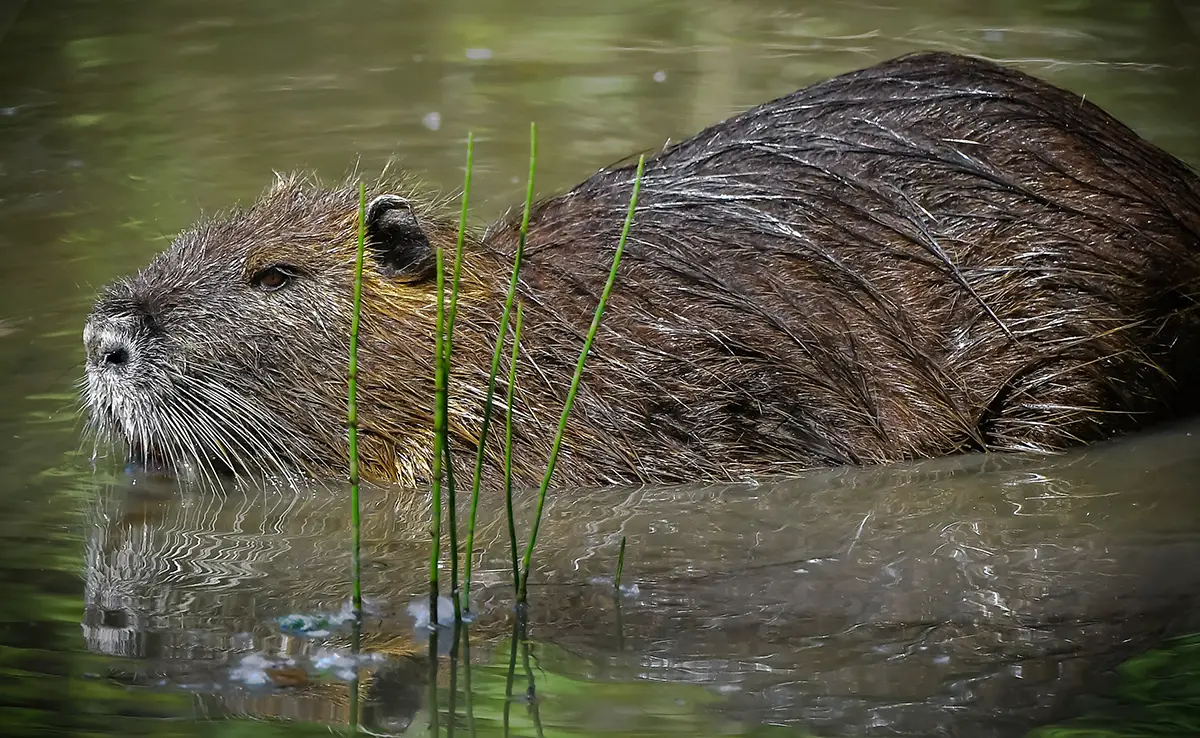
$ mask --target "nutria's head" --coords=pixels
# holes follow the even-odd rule
[[[323,188],[312,182],[293,178],[281,180],[251,207],[200,225],[182,235],[139,274],[109,285],[96,304],[83,331],[87,357],[83,394],[97,435],[125,441],[135,461],[193,467],[205,477],[215,471],[327,475],[346,468],[346,389],[359,204],[357,187]],[[435,245],[453,246],[456,228],[435,216],[431,208],[380,184],[368,192],[362,326],[360,330],[360,423],[365,477],[388,481],[417,481],[428,469],[435,292]],[[463,288],[472,291],[469,273]]]

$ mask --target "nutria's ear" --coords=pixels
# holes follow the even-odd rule
[[[372,200],[367,207],[365,225],[369,248],[377,263],[379,271],[387,277],[407,282],[421,281],[432,276],[436,267],[436,255],[409,202],[404,198],[394,195],[381,195]]]

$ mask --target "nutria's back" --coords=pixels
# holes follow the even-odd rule
[[[647,160],[641,200],[614,294],[584,378],[557,477],[559,483],[732,478],[831,464],[880,462],[970,450],[1055,450],[1195,410],[1200,333],[1200,186],[1195,173],[1079,97],[992,63],[945,54],[907,56],[807,88],[709,128]],[[239,467],[281,463],[321,474],[344,469],[344,368],[354,208],[354,192],[289,181],[251,209],[186,235],[149,268],[102,299],[90,323],[89,397],[97,423],[159,458],[194,458]],[[609,266],[633,180],[632,166],[601,171],[570,192],[540,203],[533,212],[520,294],[526,317],[517,394],[519,475],[528,483],[541,467],[565,387]],[[452,231],[436,214],[387,196],[381,184],[369,223],[374,251],[365,307],[363,421],[373,476],[415,483],[428,476],[432,365],[431,244],[450,244]],[[482,407],[482,390],[518,224],[509,217],[468,247],[468,292],[456,326],[453,425],[459,452],[472,451]],[[171,409],[173,389],[207,368],[213,396],[238,395],[217,413]],[[219,350],[171,342],[174,315],[204,322]],[[247,413],[261,425],[264,411],[284,433],[239,434],[234,420]],[[266,294],[260,281],[264,249],[283,269],[283,284]],[[109,362],[113,344],[132,350],[145,362]],[[192,267],[217,258],[240,268],[222,273]],[[269,463],[246,464],[256,444],[271,448]],[[237,293],[238,320],[213,293]],[[489,460],[499,459],[499,438],[491,436]],[[146,294],[172,296],[147,307]],[[220,373],[205,365],[223,355]]]

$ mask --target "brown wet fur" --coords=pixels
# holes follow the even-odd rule
[[[993,63],[947,54],[916,54],[828,80],[724,121],[647,159],[641,198],[616,287],[582,381],[555,478],[556,485],[739,479],[829,465],[878,463],[979,450],[1052,452],[1194,412],[1200,354],[1200,182],[1192,170],[1078,96]],[[117,394],[143,391],[137,383],[87,397],[97,427],[170,459],[199,458],[250,471],[285,466],[324,476],[346,474],[345,381],[357,207],[357,189],[285,177],[252,207],[196,227],[141,273],[110,288],[93,313],[93,324],[137,310],[154,316],[139,354],[163,376],[143,382],[164,398],[176,375],[206,371],[239,397],[227,412],[202,417],[180,410],[181,422],[214,427],[191,448],[170,434],[139,441]],[[573,190],[535,205],[519,290],[526,317],[515,396],[517,481],[525,486],[539,481],[572,370],[611,262],[633,182],[632,165],[601,170]],[[399,275],[383,268],[374,249],[368,256],[360,347],[363,472],[370,479],[420,485],[431,472],[435,279],[429,268]],[[467,243],[451,382],[451,427],[460,479],[474,461],[487,375],[520,219],[516,210]],[[423,233],[452,257],[455,214],[428,203],[412,207]],[[304,275],[279,292],[264,294],[247,286],[248,276],[272,262],[298,266]],[[488,444],[487,484],[499,483],[505,370],[502,365],[496,420]],[[128,412],[148,418],[170,402],[156,399]],[[248,415],[256,417],[254,433],[221,430]],[[367,198],[396,191],[396,182],[380,182]]]

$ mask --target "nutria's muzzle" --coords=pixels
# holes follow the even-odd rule
[[[250,469],[260,473],[280,473],[305,466],[297,453],[309,454],[309,441],[268,406],[253,399],[264,394],[256,388],[254,374],[242,371],[221,352],[214,352],[211,332],[192,316],[181,319],[180,305],[194,305],[194,298],[175,284],[149,283],[141,276],[113,284],[95,304],[83,331],[86,371],[80,389],[90,427],[99,442],[121,441],[126,448],[128,461],[144,468],[181,470],[188,467],[204,479]]]
[[[155,438],[147,433],[147,413],[156,406],[161,389],[154,380],[156,373],[150,359],[153,352],[152,318],[146,308],[130,294],[119,294],[111,290],[95,304],[87,320],[83,334],[86,376],[82,385],[84,402],[90,414],[93,426],[102,436],[119,437],[126,441],[131,451],[148,457],[154,455]]]
[[[115,390],[134,382],[147,369],[146,362],[154,332],[155,319],[145,301],[140,299],[126,283],[118,283],[97,301],[86,323],[83,336],[85,350],[90,404],[95,408],[97,399],[93,394],[98,382]]]
[[[134,334],[127,321],[106,317],[93,316],[87,323],[84,332],[84,343],[87,356],[86,365],[89,373],[115,374],[127,371],[136,360],[138,352]]]

